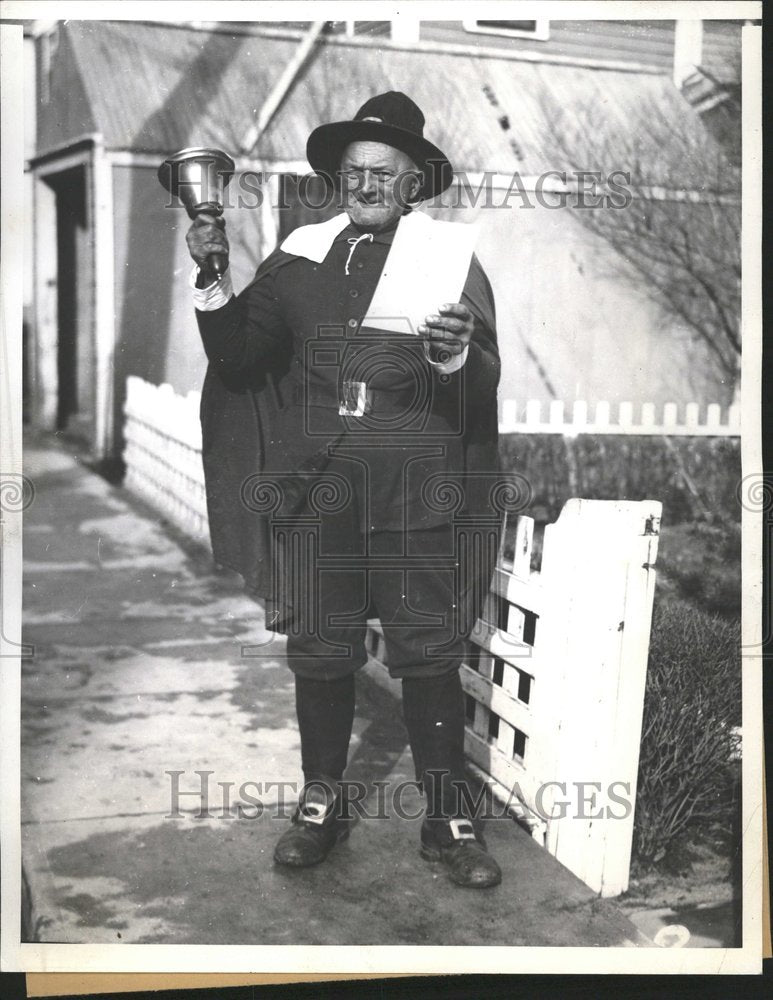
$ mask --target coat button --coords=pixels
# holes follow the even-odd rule
[[[359,296],[359,292],[355,289],[351,289],[349,293],[351,298],[356,298]]]
[[[352,318],[351,317],[348,321],[348,326],[351,328],[356,328],[357,326],[357,320]]]

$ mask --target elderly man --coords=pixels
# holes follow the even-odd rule
[[[228,271],[219,278],[209,267],[210,254],[229,252],[222,221],[201,215],[188,231],[189,250],[198,267],[194,295],[200,331],[210,363],[201,403],[211,528],[216,559],[239,569],[266,601],[268,626],[287,633],[287,661],[294,674],[304,785],[293,821],[276,846],[275,862],[298,867],[318,864],[349,831],[349,818],[341,808],[341,789],[355,710],[355,672],[366,663],[366,620],[378,616],[383,627],[389,673],[402,679],[403,713],[418,777],[428,802],[421,838],[421,856],[445,865],[453,882],[470,888],[496,885],[502,876],[469,815],[469,795],[464,796],[464,704],[459,669],[496,557],[496,514],[488,500],[497,466],[496,392],[499,376],[492,291],[476,257],[467,255],[459,301],[441,303],[414,328],[384,333],[367,315],[376,287],[405,262],[389,254],[397,235],[422,257],[439,253],[431,235],[442,226],[412,208],[448,188],[454,174],[446,156],[423,136],[424,115],[409,97],[393,91],[367,100],[353,120],[319,126],[308,139],[307,156],[313,168],[341,193],[345,215],[295,230],[259,268],[250,286],[234,297]],[[271,507],[250,503],[273,486]],[[485,521],[489,529],[476,535],[476,526]]]

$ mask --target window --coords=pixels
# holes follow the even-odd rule
[[[361,36],[368,37],[385,37],[397,42],[408,43],[419,41],[419,20],[402,17],[391,21],[332,21],[329,31],[332,34],[343,34],[349,37]]]
[[[383,37],[390,37],[391,21],[348,21],[332,22],[331,32],[335,34],[344,34],[348,37],[360,36]]]
[[[529,38],[540,41],[549,40],[549,19],[538,19],[536,20],[463,20],[464,29],[470,32],[495,35],[502,37]]]

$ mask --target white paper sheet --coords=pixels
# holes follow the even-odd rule
[[[416,334],[418,325],[423,323],[427,315],[437,313],[442,304],[459,302],[468,272],[479,229],[478,225],[433,220],[419,213],[413,213],[403,219],[398,228],[382,274],[362,327],[398,333]]]

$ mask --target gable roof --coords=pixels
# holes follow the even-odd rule
[[[426,136],[446,151],[457,170],[536,174],[556,166],[550,135],[552,107],[571,115],[574,109],[599,108],[610,133],[628,128],[637,108],[656,105],[678,130],[700,128],[698,118],[665,75],[551,64],[478,54],[473,47],[462,53],[321,41],[307,61],[259,143],[255,156],[271,161],[304,161],[308,133],[321,122],[350,118],[368,96],[391,89],[405,90],[426,113]],[[48,100],[39,110],[38,151],[45,152],[89,131],[100,131],[108,148],[164,154],[189,145],[219,145],[235,156],[263,101],[298,47],[298,37],[195,30],[188,26],[137,22],[68,22],[58,27],[58,47],[51,61]],[[655,163],[660,151],[654,145],[649,153]]]

